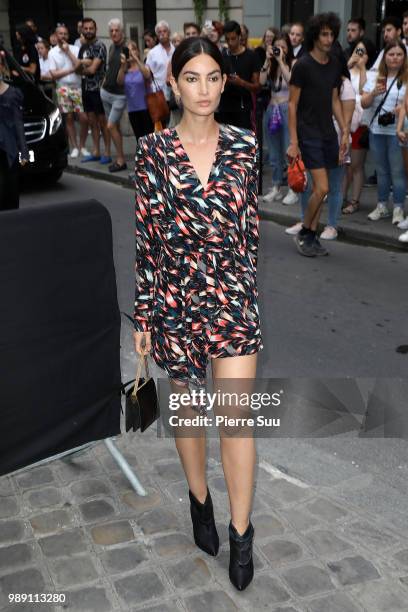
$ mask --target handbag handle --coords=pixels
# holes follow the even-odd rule
[[[144,364],[146,376],[146,380],[151,377],[150,376],[148,366],[147,355],[144,354],[140,356],[140,357],[137,365],[135,382],[132,394],[130,395],[134,398],[136,398],[138,388],[142,370],[142,367]]]

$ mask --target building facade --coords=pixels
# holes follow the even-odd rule
[[[58,22],[65,24],[69,27],[73,40],[76,36],[75,26],[78,19],[85,15],[93,17],[97,21],[100,38],[108,40],[107,22],[113,17],[117,17],[124,21],[127,37],[142,41],[142,32],[147,27],[152,27],[159,20],[163,19],[169,22],[173,31],[182,31],[182,24],[187,21],[196,21],[193,0],[34,0],[0,0],[0,36],[8,48],[12,42],[14,25],[28,17],[33,17],[38,24],[40,34],[47,35]],[[367,22],[367,33],[374,41],[379,42],[379,24],[385,15],[401,15],[408,7],[408,0],[229,0],[228,4],[229,18],[246,24],[250,31],[250,37],[258,38],[262,36],[267,26],[279,27],[285,23],[296,21],[305,21],[313,14],[325,11],[335,11],[345,23],[351,16],[363,16]],[[203,19],[220,19],[219,8],[219,0],[207,0]]]

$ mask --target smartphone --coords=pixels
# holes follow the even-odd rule
[[[129,50],[127,46],[124,46],[122,49],[122,51],[128,61],[129,58]]]

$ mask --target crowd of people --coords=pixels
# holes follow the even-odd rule
[[[161,21],[143,33],[144,51],[140,50],[137,41],[126,40],[123,24],[116,18],[107,23],[111,42],[109,49],[98,39],[96,21],[85,17],[79,24],[75,44],[69,44],[70,33],[64,24],[59,23],[48,38],[40,36],[32,18],[16,28],[16,57],[23,69],[49,88],[53,88],[66,125],[71,157],[109,165],[110,173],[127,169],[120,123],[126,109],[136,140],[157,129],[149,115],[145,94],[159,89],[163,91],[172,113],[168,124],[171,128],[180,120],[182,109],[170,86],[172,54],[184,38],[201,36],[214,42],[222,53],[227,79],[216,116],[218,122],[255,130],[257,117],[262,116],[262,137],[267,149],[266,162],[272,167],[272,180],[263,198],[266,203],[280,201],[285,205],[300,204],[300,221],[285,231],[295,237],[299,251],[304,255],[314,256],[327,253],[316,235],[323,203],[328,202],[328,222],[319,237],[325,240],[337,239],[340,216],[358,212],[364,183],[367,152],[371,150],[376,173],[368,179],[378,188],[378,203],[367,217],[374,222],[387,217],[404,232],[399,237],[400,242],[408,242],[408,223],[404,209],[408,163],[407,94],[408,64],[408,11],[401,21],[393,16],[382,20],[383,47],[380,51],[365,33],[366,25],[363,18],[351,18],[346,26],[347,46],[343,49],[338,41],[341,23],[334,13],[312,17],[306,28],[302,23],[288,24],[279,29],[268,27],[259,46],[251,49],[248,28],[235,22],[206,21],[202,29],[196,23],[184,23],[183,32],[172,32],[168,23]],[[302,157],[308,173],[308,188],[300,196],[290,189],[284,192],[288,163],[294,157]],[[85,145],[89,128],[92,135],[92,152]],[[110,155],[112,142],[117,156]]]

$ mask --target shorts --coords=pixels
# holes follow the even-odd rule
[[[100,95],[103,105],[105,114],[110,124],[116,124],[120,123],[121,118],[124,111],[127,103],[125,95],[112,94],[101,87]]]
[[[99,90],[89,91],[83,90],[82,95],[84,112],[89,113],[94,113],[97,115],[104,115],[105,113],[104,107],[101,99]]]
[[[362,125],[358,127],[356,131],[351,134],[352,138],[352,150],[367,150],[369,146],[365,147],[361,146],[360,142],[359,142],[362,135],[367,129],[368,131],[368,127],[364,125]]]
[[[62,85],[56,89],[58,105],[62,114],[73,113],[78,113],[83,112],[82,95],[81,89],[76,87],[71,87],[68,85]]]
[[[339,144],[338,144],[337,136],[330,139],[325,140],[318,138],[308,138],[299,141],[299,147],[302,155],[302,159],[307,170],[320,169],[335,169],[339,164]]]

